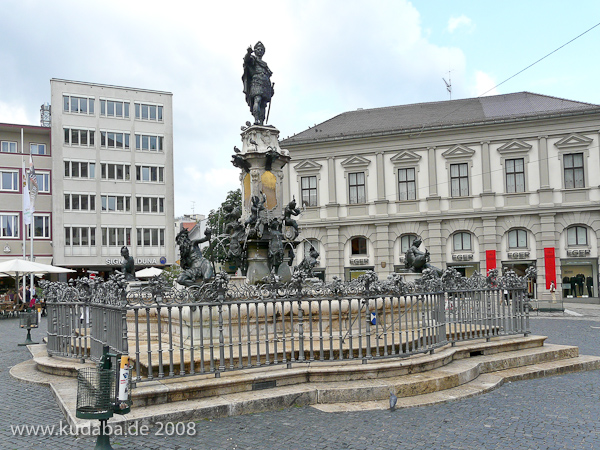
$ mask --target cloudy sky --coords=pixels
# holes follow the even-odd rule
[[[240,126],[251,117],[242,92],[242,59],[248,46],[260,40],[266,45],[265,59],[274,73],[275,90],[269,123],[279,128],[282,139],[348,110],[443,100],[449,99],[442,77],[451,77],[453,99],[525,91],[600,104],[600,26],[499,87],[495,86],[600,22],[600,3],[596,0],[553,1],[545,0],[460,1],[436,0],[383,0],[225,1],[121,1],[3,0],[2,39],[0,45],[0,122],[39,125],[39,106],[50,101],[50,78],[57,78],[173,92],[174,110],[175,210],[177,216],[193,211],[206,214],[221,203],[228,191],[239,187],[238,172],[230,163],[233,145],[240,145]]]

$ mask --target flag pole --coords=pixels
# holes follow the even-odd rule
[[[21,143],[22,165],[22,173],[21,175],[22,181],[21,183],[23,192],[22,193],[24,198],[25,195],[25,183],[27,182],[25,170],[24,157],[24,131],[21,127]],[[22,214],[23,220],[23,235],[22,239],[23,253],[23,260],[26,260],[26,233],[25,208],[25,204],[23,201],[23,210]],[[17,275],[17,294],[21,293],[20,292],[20,284],[18,274]],[[25,286],[26,281],[24,276],[23,281],[23,286]],[[22,298],[22,302],[24,302],[26,298]],[[25,293],[23,289],[23,296]]]
[[[34,230],[35,232],[34,225],[34,204],[35,200],[31,198],[32,193],[32,189],[30,189],[30,201],[32,201],[31,206],[32,213],[31,214],[31,220],[29,225],[30,237],[30,259],[33,263],[34,259]],[[31,151],[31,145],[30,148],[30,172],[29,181],[33,178],[31,178],[33,167],[33,163]],[[33,291],[34,279],[34,275],[32,272],[30,275],[30,291]]]

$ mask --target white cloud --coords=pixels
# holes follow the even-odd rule
[[[473,97],[497,95],[499,94],[498,90],[495,87],[497,83],[492,76],[482,71],[477,71],[475,75],[475,84],[472,93]]]
[[[457,28],[462,27],[466,27],[467,31],[471,31],[473,28],[471,19],[463,14],[457,17],[453,16],[449,19],[447,29],[452,34]]]
[[[36,122],[31,115],[28,115],[23,105],[10,104],[5,102],[0,101],[0,123],[6,123],[24,125],[39,125],[39,118],[37,122]]]

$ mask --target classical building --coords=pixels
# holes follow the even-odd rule
[[[36,262],[51,263],[53,250],[53,228],[52,197],[55,192],[52,180],[52,154],[50,138],[50,128],[26,125],[8,124],[0,124],[0,262],[8,259],[23,258],[23,238],[25,233],[25,253],[28,260],[31,255],[31,243],[29,227],[24,231],[23,222],[23,189],[22,176],[24,167],[28,178],[30,157],[33,162],[38,189],[33,220],[33,252]],[[0,285],[5,281],[0,278]]]
[[[172,93],[166,92],[53,79],[51,85],[52,162],[54,190],[57,196],[53,205],[54,264],[86,271],[108,272],[121,266],[120,248],[127,245],[138,267],[171,265],[175,261],[174,240],[173,136]]]
[[[555,276],[565,295],[598,297],[598,248],[600,228],[600,158],[599,154],[600,106],[525,92],[496,96],[351,111],[343,113],[281,142],[293,159],[287,169],[288,197],[295,196],[304,211],[299,221],[304,239],[299,255],[312,245],[320,252],[319,267],[328,280],[335,276],[350,279],[372,268],[382,277],[404,267],[404,253],[417,235],[423,238],[422,248],[430,252],[432,264],[443,269],[451,266],[468,275],[494,267],[511,268],[521,275],[529,265],[538,268],[538,297],[546,298],[550,281]]]

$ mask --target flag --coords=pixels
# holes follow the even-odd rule
[[[35,213],[35,201],[37,197],[38,189],[38,183],[33,162],[31,155],[30,154],[29,171],[29,188],[30,204],[31,214]]]
[[[24,224],[29,225],[31,222],[31,209],[30,198],[27,180],[27,175],[25,169],[25,164],[23,160],[22,165],[22,180],[23,200],[22,198],[23,204],[23,214]]]

